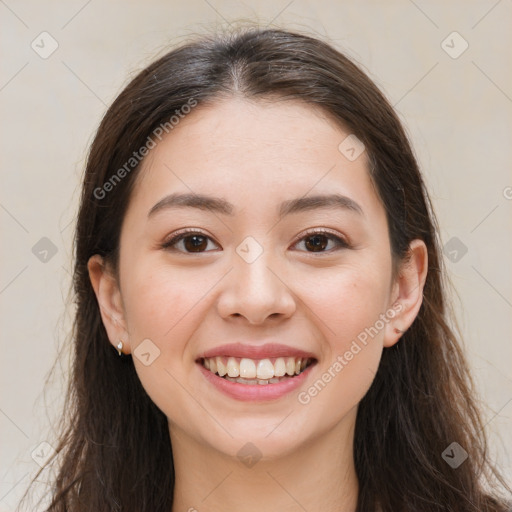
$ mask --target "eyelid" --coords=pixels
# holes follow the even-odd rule
[[[212,236],[198,228],[185,228],[173,233],[169,236],[165,238],[161,245],[161,248],[185,254],[201,254],[201,252],[195,253],[178,250],[171,246],[176,244],[188,235],[189,236],[196,235],[200,235],[205,237],[212,241],[216,245],[220,248],[220,245]],[[213,252],[211,251],[202,251],[205,252]]]
[[[347,237],[336,231],[328,228],[310,228],[300,233],[297,236],[292,244],[292,247],[296,245],[300,242],[305,238],[309,236],[313,236],[317,234],[325,235],[335,240],[338,245],[338,248],[350,248],[351,245]],[[327,251],[322,251],[315,253],[316,252],[299,251],[302,252],[306,252],[313,255],[324,254],[328,254],[332,252],[332,250]]]

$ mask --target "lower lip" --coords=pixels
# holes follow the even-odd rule
[[[278,399],[298,388],[305,380],[316,363],[312,364],[301,373],[295,376],[278,383],[271,383],[264,385],[257,384],[251,385],[232,382],[219,376],[208,370],[201,364],[201,363],[197,363],[204,377],[220,391],[229,396],[238,400],[245,401],[265,401]]]

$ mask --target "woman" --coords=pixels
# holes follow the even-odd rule
[[[458,341],[449,326],[436,224],[418,167],[406,136],[391,106],[368,77],[346,57],[318,39],[285,31],[252,29],[223,36],[203,38],[169,52],[135,77],[114,102],[101,123],[88,158],[76,234],[74,363],[66,411],[68,421],[58,449],[59,470],[49,511],[215,511],[334,510],[343,512],[506,511],[506,504],[490,486],[503,480],[487,458],[481,418],[472,397],[470,377]]]

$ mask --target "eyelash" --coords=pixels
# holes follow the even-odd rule
[[[349,243],[343,238],[325,229],[317,229],[300,234],[297,240],[293,244],[294,246],[308,238],[312,238],[317,235],[325,236],[330,240],[335,242],[337,246],[337,249],[332,249],[325,251],[321,251],[317,252],[313,251],[302,251],[311,254],[328,254],[336,250],[350,248]],[[175,252],[180,252],[186,254],[200,254],[206,252],[213,252],[211,251],[204,251],[192,252],[177,250],[174,246],[179,242],[195,235],[198,235],[206,238],[212,240],[209,236],[202,232],[194,229],[187,229],[177,234],[161,245],[162,249],[169,250]]]

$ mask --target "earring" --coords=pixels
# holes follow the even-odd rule
[[[401,330],[397,328],[394,328],[395,333],[400,334],[402,334],[406,331]]]
[[[120,340],[117,346],[117,350],[120,357],[122,354],[123,342]]]

